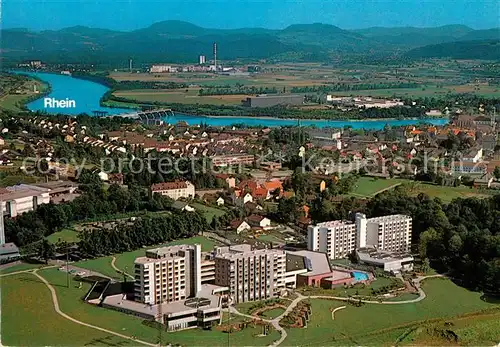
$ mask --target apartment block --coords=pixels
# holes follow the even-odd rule
[[[308,226],[308,250],[326,253],[330,259],[340,259],[346,257],[358,248],[363,248],[371,246],[381,250],[392,252],[409,252],[411,244],[412,224],[412,218],[404,215],[394,215],[371,218],[366,218],[366,214],[356,213],[355,222],[347,221],[331,221]]]
[[[405,215],[393,215],[371,218],[367,219],[364,214],[356,213],[357,237],[357,248],[363,248],[369,246],[373,246],[380,250],[392,252],[409,252],[411,245],[412,223],[412,218]]]
[[[135,285],[134,289],[135,301],[150,305],[179,301],[196,295],[201,287],[201,245],[181,245],[154,249],[146,251],[146,256],[135,259]]]
[[[176,181],[172,182],[165,182],[151,185],[151,191],[154,195],[156,193],[164,195],[176,200],[180,198],[191,198],[195,196],[195,187],[191,182],[187,181]]]
[[[352,252],[356,249],[356,224],[349,221],[330,221],[313,225],[308,226],[308,250],[326,253],[330,259],[338,259],[347,257]]]
[[[215,260],[215,285],[228,287],[231,298],[235,303],[268,299],[280,294],[285,288],[286,256],[284,250],[268,249],[252,250],[250,245],[245,244],[236,246],[220,247],[216,249]]]

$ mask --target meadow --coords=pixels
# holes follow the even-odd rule
[[[368,345],[377,345],[389,343],[394,343],[396,338],[401,335],[403,329],[408,325],[439,318],[444,319],[453,318],[461,315],[491,309],[500,310],[500,305],[483,301],[480,293],[470,291],[455,284],[451,281],[446,279],[429,279],[424,282],[422,287],[427,295],[426,299],[417,303],[396,305],[372,304],[366,304],[359,307],[350,306],[337,312],[333,321],[329,310],[346,304],[341,302],[318,299],[311,300],[313,314],[307,329],[289,329],[284,345],[302,345],[302,346],[359,344]],[[500,325],[495,330],[500,334]],[[380,340],[380,336],[387,341]]]

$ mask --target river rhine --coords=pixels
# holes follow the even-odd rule
[[[100,106],[100,98],[109,90],[106,86],[93,82],[68,76],[48,73],[31,72],[21,73],[36,77],[51,85],[52,91],[47,97],[62,100],[68,98],[76,101],[76,107],[64,109],[50,108],[44,107],[44,99],[40,98],[26,105],[32,111],[44,111],[50,114],[61,113],[76,115],[83,113],[91,115],[93,110],[105,111],[111,114],[120,114],[134,112],[130,109],[104,107]],[[173,116],[168,118],[168,123],[174,123],[178,121],[185,121],[189,124],[200,124],[201,122],[216,126],[227,126],[233,124],[244,124],[248,126],[267,126],[271,127],[291,125],[296,125],[298,120],[288,119],[245,117],[214,117],[183,115],[178,113]],[[408,119],[402,120],[301,120],[300,124],[305,126],[312,125],[319,127],[343,127],[350,126],[356,129],[382,129],[385,125],[398,126],[417,124],[423,122],[423,120]],[[424,121],[436,125],[443,125],[449,121],[444,118],[437,119],[433,118]]]

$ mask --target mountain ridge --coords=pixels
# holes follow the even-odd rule
[[[370,55],[387,56],[411,51],[420,47],[466,41],[472,39],[482,40],[494,38],[500,32],[500,28],[476,30],[463,25],[448,25],[439,27],[423,28],[410,27],[388,28],[383,27],[352,30],[346,30],[330,24],[319,23],[305,24],[294,24],[281,29],[251,28],[229,29],[205,28],[189,22],[174,20],[167,20],[151,24],[147,27],[131,31],[121,31],[83,26],[74,26],[58,30],[34,31],[27,31],[19,29],[2,29],[2,53],[8,59],[42,59],[50,61],[64,57],[76,61],[86,57],[99,57],[99,60],[114,59],[127,59],[132,55],[138,63],[151,63],[156,61],[195,62],[198,55],[212,56],[212,42],[217,42],[219,46],[219,57],[224,60],[245,59],[283,59],[287,56],[304,59],[326,59],[333,55]]]

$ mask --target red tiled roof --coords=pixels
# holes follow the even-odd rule
[[[176,189],[183,189],[187,188],[187,183],[183,181],[176,181],[172,182],[165,182],[151,185],[151,190],[153,191],[169,190]]]
[[[264,188],[258,188],[254,190],[253,189],[252,196],[255,198],[267,198],[268,192],[269,191]]]

